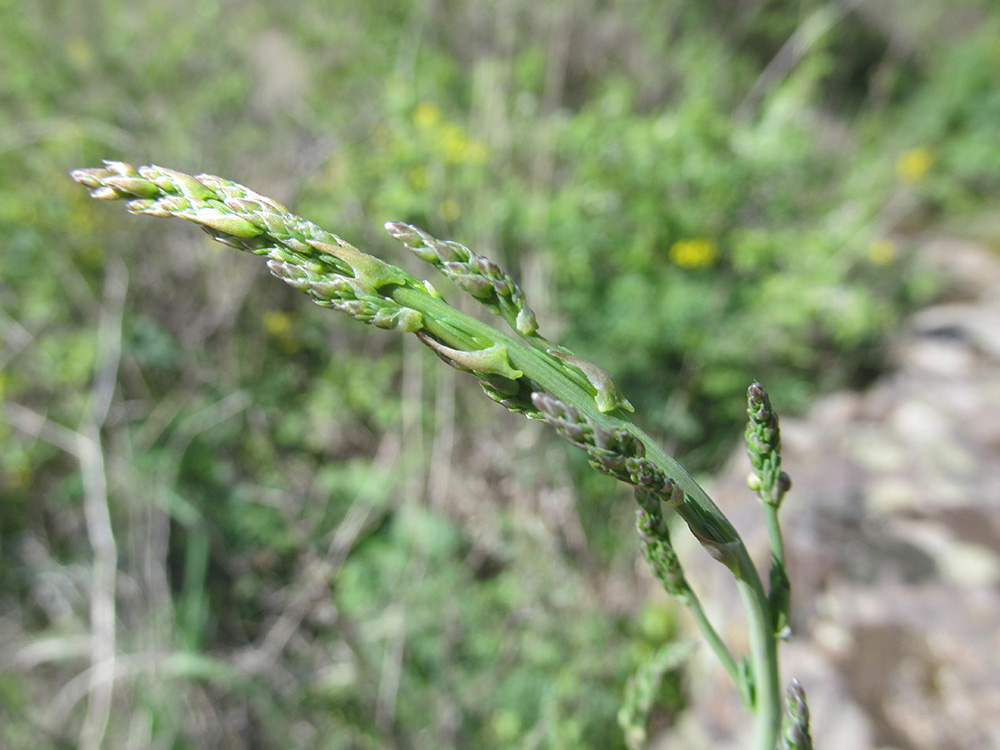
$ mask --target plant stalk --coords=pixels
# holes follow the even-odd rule
[[[707,548],[722,548],[723,557],[717,557],[733,572],[748,621],[755,721],[753,750],[774,750],[780,729],[781,709],[777,648],[767,596],[759,575],[737,531],[691,475],[650,437],[619,410],[609,414],[600,412],[592,395],[570,379],[540,351],[490,326],[454,309],[445,302],[406,287],[397,287],[388,293],[396,302],[424,313],[426,321],[445,319],[461,323],[457,326],[475,337],[506,346],[511,364],[561,401],[572,404],[597,424],[607,428],[625,428],[644,444],[649,458],[666,472],[685,492],[685,500],[676,510]],[[718,635],[699,608],[691,608],[700,628],[729,675],[743,688],[738,669]],[[432,326],[428,326],[428,332],[438,335]]]
[[[780,567],[785,567],[785,552],[782,532],[778,518],[778,507],[768,503],[761,503],[765,517],[771,551],[773,559]]]
[[[433,289],[400,269],[364,253],[268,199],[240,185],[208,175],[196,177],[156,167],[135,168],[121,162],[106,162],[105,168],[73,171],[73,178],[88,187],[95,198],[127,201],[129,211],[156,216],[177,216],[199,224],[216,239],[245,251],[268,256],[272,273],[324,303],[367,323],[414,333],[452,365],[478,374],[489,396],[538,418],[544,415],[530,408],[542,391],[586,419],[590,429],[620,443],[623,431],[643,445],[647,476],[679,487],[674,508],[707,551],[733,573],[748,617],[751,677],[743,673],[693,598],[689,605],[703,633],[746,698],[751,695],[755,721],[753,750],[774,750],[780,725],[780,700],[774,611],[783,616],[785,605],[770,602],[738,531],[688,472],[625,415],[631,408],[608,374],[539,337],[532,315],[515,283],[493,264],[406,225],[390,224],[390,232],[414,250],[420,248],[442,253],[464,260],[462,268],[447,267],[462,277],[461,286],[501,313],[520,335],[513,337],[450,306]],[[762,455],[776,449],[776,422],[769,424],[766,395],[756,382],[750,390],[753,449]],[[767,517],[776,567],[782,582],[784,551],[776,516],[780,496],[775,496]],[[514,381],[515,394],[509,402],[502,401]],[[765,458],[758,458],[755,469],[769,466]],[[788,480],[769,488],[784,492]]]
[[[689,591],[681,600],[695,619],[696,625],[705,640],[716,656],[743,698],[747,708],[752,708],[750,696],[743,686],[743,680],[736,662],[729,649],[723,641],[705,613],[698,598],[693,591]]]
[[[750,659],[754,682],[753,691],[754,732],[751,750],[774,750],[778,740],[781,723],[781,695],[777,648],[777,639],[774,633],[769,603],[758,573],[745,548],[740,548],[738,570],[735,574],[737,587],[747,615],[750,647]]]

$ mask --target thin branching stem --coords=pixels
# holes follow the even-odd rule
[[[768,599],[756,569],[745,548],[741,547],[736,577],[736,584],[748,618],[751,667],[753,674],[754,735],[750,750],[772,750],[776,745],[781,724],[780,681],[778,666],[777,643],[772,624],[772,617]]]
[[[766,503],[761,505],[764,513],[772,557],[775,563],[783,567],[785,566],[785,550],[783,536],[778,517],[778,507]]]
[[[734,684],[744,697],[745,704],[750,707],[751,699],[742,686],[743,680],[737,663],[731,652],[706,614],[697,595],[692,590],[681,599],[691,614],[699,631]]]

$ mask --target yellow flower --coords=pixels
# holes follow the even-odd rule
[[[920,146],[905,151],[897,157],[896,169],[899,180],[905,184],[914,184],[919,182],[926,176],[934,162],[934,156],[927,147]]]
[[[423,190],[428,185],[428,173],[426,167],[422,166],[415,166],[407,171],[406,176],[407,181],[411,187],[417,190]]]
[[[449,125],[443,130],[441,143],[446,161],[451,164],[457,164],[466,160],[466,154],[468,147],[468,139],[461,127],[454,125]]]
[[[17,463],[6,471],[6,484],[12,489],[18,490],[27,488],[31,483],[34,477],[32,469],[30,465],[26,463]]]
[[[870,261],[877,265],[887,265],[891,263],[896,259],[897,253],[897,248],[895,243],[891,240],[887,238],[881,238],[873,241],[868,250],[868,256]]]
[[[288,334],[292,327],[291,317],[287,313],[280,311],[273,310],[265,313],[263,317],[263,324],[267,333],[272,336],[279,337]]]
[[[432,102],[421,102],[415,109],[413,115],[413,121],[416,127],[420,129],[427,129],[433,127],[441,118],[441,112],[439,107]]]
[[[454,199],[449,198],[443,201],[439,208],[439,212],[442,218],[448,222],[452,222],[458,219],[461,214],[461,205]]]
[[[714,263],[717,257],[717,247],[711,239],[705,238],[696,238],[692,239],[680,240],[672,245],[669,251],[669,257],[672,262],[683,268],[696,268],[708,266]]]
[[[88,69],[92,66],[94,54],[93,49],[85,37],[81,36],[76,36],[69,40],[65,47],[68,58],[75,68],[82,70]]]
[[[289,354],[293,354],[299,351],[302,345],[295,332],[292,316],[285,312],[272,310],[264,314],[262,322],[266,333],[276,341],[283,351]]]

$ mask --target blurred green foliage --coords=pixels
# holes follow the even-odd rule
[[[819,390],[862,382],[880,367],[884,338],[929,288],[908,257],[908,239],[927,222],[981,208],[998,190],[1000,18],[991,4],[926,2],[914,13],[855,10],[835,15],[820,2],[506,2],[244,4],[218,1],[61,3],[0,1],[0,336],[0,650],[0,746],[74,747],[87,709],[92,577],[84,478],[66,443],[84,419],[107,354],[99,345],[102,318],[122,347],[114,397],[101,429],[109,511],[117,541],[116,686],[107,747],[625,747],[615,719],[628,675],[676,636],[677,622],[637,576],[628,499],[530,426],[520,425],[401,338],[360,329],[270,281],[261,265],[177,227],[132,219],[93,203],[65,172],[109,157],[217,173],[260,189],[336,233],[404,265],[379,227],[387,219],[415,222],[497,259],[521,277],[546,334],[612,370],[648,425],[697,467],[709,467],[737,441],[746,383],[763,379],[777,403],[802,408]],[[678,680],[663,682],[659,726],[684,705]],[[119,331],[107,282],[117,273],[129,284]]]

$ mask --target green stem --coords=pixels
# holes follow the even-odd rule
[[[574,406],[595,423],[608,429],[625,428],[643,442],[651,460],[685,490],[686,500],[677,510],[685,521],[698,527],[705,525],[704,521],[707,517],[713,530],[712,540],[721,543],[742,543],[736,530],[696,481],[675,459],[660,448],[657,443],[619,410],[603,414],[598,408],[593,394],[566,375],[561,362],[535,348],[457,310],[442,300],[431,297],[422,291],[400,286],[391,290],[388,295],[400,304],[424,313],[426,331],[443,338],[446,344],[457,348],[476,340],[483,349],[491,343],[498,343],[506,347],[511,364],[558,399]],[[462,332],[462,339],[454,338],[455,332]],[[448,325],[442,326],[440,321],[447,321]]]
[[[733,572],[747,614],[750,637],[755,726],[753,750],[775,750],[780,719],[776,639],[770,605],[759,576],[736,529],[687,471],[616,407],[628,402],[602,398],[606,393],[588,370],[572,376],[561,359],[549,354],[548,343],[540,336],[516,339],[453,308],[424,288],[411,276],[361,252],[241,186],[207,176],[200,178],[151,167],[139,170],[125,164],[109,161],[104,169],[75,171],[72,177],[91,189],[93,197],[104,199],[132,198],[129,210],[160,216],[175,215],[202,224],[215,238],[239,248],[322,272],[321,264],[307,247],[338,259],[329,263],[332,275],[352,275],[361,285],[423,314],[423,331],[443,344],[463,352],[485,352],[496,346],[505,348],[510,365],[560,401],[573,406],[593,424],[609,431],[626,430],[644,445],[647,457],[684,491],[684,499],[676,510],[705,548]],[[746,691],[740,670],[694,599],[691,608],[703,632],[727,670]],[[784,552],[775,510],[767,516],[776,563],[783,566]]]
[[[739,563],[735,572],[738,590],[747,614],[750,645],[750,657],[754,678],[754,730],[752,750],[775,750],[781,725],[781,697],[776,638],[773,631],[771,615],[767,597],[756,569],[745,548],[740,547]]]
[[[762,505],[765,517],[772,556],[774,561],[783,568],[785,567],[785,552],[783,538],[778,517],[778,509],[775,505],[765,502]]]
[[[425,330],[443,340],[447,345],[457,348],[484,348],[495,343],[505,347],[512,366],[521,371],[558,399],[573,404],[589,417],[608,427],[617,424],[616,420],[607,418],[598,411],[593,395],[571,380],[549,356],[507,335],[493,327],[457,310],[444,301],[430,296],[424,291],[400,286],[392,289],[387,295],[400,304],[419,311],[424,315]]]
[[[750,697],[745,689],[739,668],[734,658],[705,613],[697,596],[692,590],[688,589],[688,591],[681,599],[694,618],[697,626],[702,635],[743,697],[748,708],[751,704]]]
[[[685,501],[675,510],[697,532],[704,544],[706,539],[717,547],[728,546],[726,559],[719,558],[733,571],[747,616],[750,633],[750,661],[754,679],[754,699],[755,725],[753,750],[774,750],[780,726],[781,710],[777,650],[768,600],[758,572],[736,530],[703,489],[680,464],[619,410],[603,414],[597,407],[594,396],[568,377],[558,364],[541,351],[463,313],[421,291],[398,286],[389,293],[396,302],[424,313],[427,321],[449,321],[447,332],[428,327],[428,332],[438,335],[461,330],[472,339],[501,344],[506,347],[511,364],[559,400],[573,405],[594,422],[608,429],[625,428],[645,444],[647,456],[685,491]],[[741,684],[738,667],[698,605],[691,610],[710,645],[736,683]],[[460,345],[461,341],[445,341],[451,345]]]

